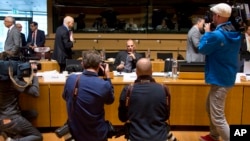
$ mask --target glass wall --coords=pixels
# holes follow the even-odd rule
[[[53,28],[54,33],[58,26],[62,24],[63,18],[67,15],[73,16],[75,19],[75,26],[74,28],[75,32],[89,32],[94,33],[98,32],[107,33],[186,33],[190,29],[192,25],[192,21],[193,17],[205,17],[207,12],[212,4],[220,2],[226,2],[223,0],[212,0],[208,1],[200,0],[176,0],[172,1],[164,0],[138,0],[136,1],[132,0],[120,1],[104,0],[88,1],[84,0],[80,1],[60,0],[55,0],[53,7],[53,16],[54,14],[53,23],[54,23]]]
[[[38,24],[38,28],[44,31],[47,36],[47,12],[37,12],[27,11],[29,12],[22,11],[18,11],[14,10],[16,11],[0,11],[0,47],[0,51],[1,53],[4,49],[4,44],[6,37],[7,33],[6,35],[8,29],[6,28],[4,24],[4,20],[5,16],[12,16],[15,18],[16,22],[21,24],[23,28],[22,29],[22,33],[24,33],[26,38],[27,39],[29,31],[30,31],[29,25],[31,21],[36,21]]]

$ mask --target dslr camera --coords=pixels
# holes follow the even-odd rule
[[[101,64],[101,65],[104,69],[103,71],[101,68],[100,68],[98,72],[98,76],[105,76],[105,70],[106,65],[103,61]]]
[[[74,140],[69,130],[68,124],[64,124],[63,126],[58,128],[55,130],[55,134],[56,134],[58,138],[60,138],[64,137],[65,141],[74,141]]]

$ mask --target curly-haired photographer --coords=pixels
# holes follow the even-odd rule
[[[26,82],[23,77],[16,77],[15,73],[16,69],[15,70],[16,67],[11,65],[17,64],[14,62],[16,61],[5,61],[1,60],[1,66],[2,70],[0,72],[4,74],[9,74],[9,76],[4,78],[9,78],[7,79],[1,79],[0,82],[0,130],[2,135],[7,139],[11,141],[17,140],[24,141],[42,141],[43,138],[40,132],[34,127],[32,125],[26,118],[21,115],[21,111],[20,109],[18,99],[19,101],[19,95],[22,93],[31,95],[37,97],[39,96],[39,86],[38,77],[34,76],[33,73],[33,69],[37,68],[36,64],[31,63],[28,67],[25,62],[24,67],[30,71],[32,72],[30,78],[30,82]],[[7,70],[2,68],[2,65],[5,65],[8,69],[9,72],[3,72],[3,70]],[[12,64],[7,66],[6,65],[7,63]]]

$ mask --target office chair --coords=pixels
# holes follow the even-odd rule
[[[66,59],[66,66],[65,70],[69,72],[67,73],[78,72],[82,72],[83,71],[83,67],[81,63],[81,60],[71,59]]]
[[[105,55],[106,59],[111,58],[116,58],[116,57],[118,53],[119,52],[105,52]]]
[[[157,59],[161,59],[164,60],[169,58],[172,59],[173,57],[173,53],[158,53],[157,51]]]

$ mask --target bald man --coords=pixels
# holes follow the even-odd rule
[[[19,31],[16,27],[15,24],[15,20],[14,18],[10,16],[6,16],[4,20],[4,24],[7,29],[8,27],[7,35],[4,46],[4,51],[8,53],[9,55],[13,56],[17,56],[19,53],[19,49],[22,45],[21,40],[21,36]]]
[[[145,140],[160,141],[166,141],[168,136],[169,130],[168,126],[165,121],[169,119],[169,108],[167,107],[166,96],[170,94],[166,86],[165,87],[161,84],[157,83],[152,76],[152,66],[150,60],[146,58],[142,58],[137,61],[136,68],[137,79],[134,82],[132,89],[130,85],[124,87],[121,93],[120,98],[119,110],[118,113],[120,121],[125,122],[129,121],[129,133],[128,137],[130,141],[136,141],[140,140],[141,141]],[[127,99],[129,94],[129,104],[130,105],[126,106],[126,97]],[[171,139],[168,140],[172,141]]]
[[[64,18],[63,25],[59,26],[56,31],[54,45],[54,50],[52,55],[52,59],[56,60],[58,63],[60,67],[60,72],[64,71],[66,66],[66,59],[72,59],[72,50],[74,42],[75,42],[73,36],[72,29],[74,25],[74,20],[72,17],[68,16],[67,16]]]

